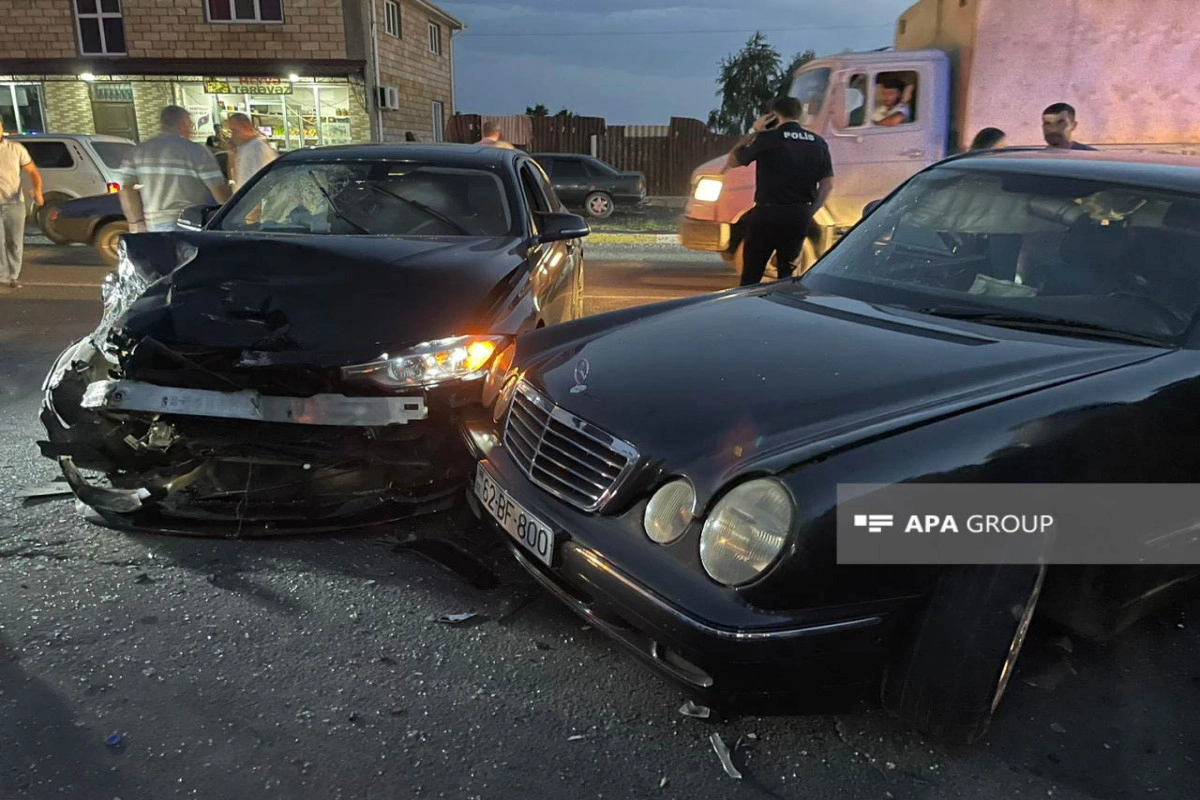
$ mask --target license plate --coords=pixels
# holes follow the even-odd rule
[[[549,526],[534,516],[513,500],[506,490],[497,484],[481,463],[478,467],[474,488],[475,495],[504,530],[544,564],[550,567],[554,554],[554,536]]]

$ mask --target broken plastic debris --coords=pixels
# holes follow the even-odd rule
[[[711,715],[711,711],[708,707],[697,705],[693,701],[689,700],[679,708],[679,713],[685,716],[701,719],[708,719]]]
[[[710,741],[714,750],[716,753],[726,774],[735,779],[741,780],[743,776],[735,767],[732,761],[730,751],[718,733],[713,733],[710,737]]]
[[[661,778],[658,789],[659,788],[660,790],[664,788],[668,785],[668,778],[665,776]]]
[[[105,739],[105,746],[110,749],[114,749],[121,748],[124,743],[124,734],[118,733],[113,733]]]
[[[1060,724],[1056,722],[1051,724],[1050,729],[1057,733],[1064,734],[1067,732],[1065,727]]]
[[[445,615],[435,618],[437,622],[450,625],[458,625],[468,621],[477,617],[477,613],[464,613],[460,614],[455,614]]]
[[[28,487],[15,493],[16,497],[24,499],[27,505],[30,501],[42,499],[48,499],[60,497],[70,497],[73,493],[71,487],[65,483],[58,483],[49,485]]]
[[[580,741],[585,739],[585,735],[573,735],[568,737],[567,741],[570,742]]]

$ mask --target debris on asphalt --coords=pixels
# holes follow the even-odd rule
[[[757,734],[751,733],[740,735],[733,749],[736,752],[743,749],[749,749],[754,746],[758,739]]]
[[[707,707],[698,705],[690,700],[680,706],[679,713],[688,717],[700,719],[710,719],[712,710]]]
[[[157,581],[146,573],[139,573],[136,577],[134,582],[139,585],[145,585],[157,583]]]
[[[661,778],[658,787],[660,790],[665,788],[668,784],[668,778],[665,776]]]
[[[583,735],[573,735],[568,737],[567,741],[572,742],[584,740],[586,737]]]
[[[385,654],[381,654],[378,658],[378,662],[387,665],[395,665],[397,662],[391,657]]]
[[[119,749],[123,747],[125,742],[125,736],[121,733],[114,733],[107,737],[104,742],[106,747],[110,749]]]
[[[436,622],[449,625],[460,625],[478,617],[477,613],[462,613],[456,614],[443,615],[434,619]]]
[[[1050,725],[1051,730],[1057,733],[1062,734],[1068,733],[1067,732],[1066,728],[1057,722]]]
[[[25,506],[32,505],[40,501],[45,501],[55,499],[66,499],[74,494],[69,484],[64,482],[38,486],[27,487],[16,492],[15,497],[22,499]]]
[[[734,766],[730,752],[719,734],[714,732],[710,737],[711,744],[719,759],[724,770],[728,776],[734,779],[740,780],[744,777]]]
[[[550,644],[540,641],[535,641],[535,649],[542,651],[552,651],[555,649]]]

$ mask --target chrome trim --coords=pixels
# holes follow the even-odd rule
[[[514,463],[531,482],[564,502],[588,512],[600,511],[608,504],[632,473],[640,457],[636,448],[556,405],[522,379],[516,387],[516,393],[548,416],[539,434],[522,420],[514,421],[514,410],[519,406],[516,396],[510,404],[504,424],[504,441],[508,442],[510,428],[520,440],[520,444],[532,451],[527,468],[523,463],[525,454],[515,450],[519,458],[514,458]],[[610,454],[624,459],[624,464],[617,463],[605,454],[590,454],[618,472],[606,489],[567,468],[549,454],[543,452],[543,446],[554,449],[593,472],[603,474],[604,470],[592,467],[565,452],[552,441],[547,442],[547,434],[554,433],[550,428],[551,419],[558,422],[608,450]],[[593,504],[585,504],[550,485],[544,480],[537,477],[535,466],[543,459],[564,470],[571,477],[593,485],[602,490]],[[535,434],[538,438],[536,443],[528,441]],[[576,445],[579,449],[587,451],[585,447]]]
[[[165,387],[131,380],[102,380],[89,385],[80,404],[84,408],[285,423],[353,427],[381,427],[427,419],[428,411],[422,396],[383,397],[353,397],[337,394],[319,394],[308,397],[285,397],[264,395],[250,389],[232,392]]]

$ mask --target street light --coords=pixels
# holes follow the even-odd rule
[[[82,81],[89,82],[95,81],[96,76],[92,73],[86,72],[79,75],[79,77]]]
[[[301,79],[299,75],[295,73],[291,73],[288,77],[289,82],[295,83],[300,81]]]

